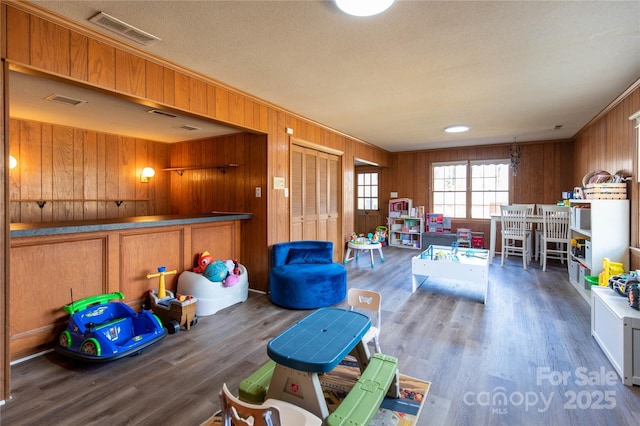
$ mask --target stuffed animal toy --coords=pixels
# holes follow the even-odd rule
[[[193,272],[200,273],[206,278],[213,282],[222,282],[225,287],[231,287],[240,281],[239,273],[239,265],[237,260],[229,260],[225,261],[215,260],[211,254],[207,251],[204,251],[199,257],[197,266],[193,268]]]
[[[223,281],[223,285],[226,287],[231,287],[238,283],[240,278],[239,277],[239,266],[237,260],[227,260],[225,263],[228,271],[228,275]]]
[[[223,281],[227,278],[228,274],[228,270],[226,265],[223,261],[215,260],[208,264],[203,272],[203,276],[211,281],[215,282],[219,282]]]
[[[208,251],[204,251],[204,252],[200,254],[198,261],[198,266],[197,266],[193,268],[193,272],[198,273],[204,273],[205,270],[208,265],[214,261],[213,257]]]

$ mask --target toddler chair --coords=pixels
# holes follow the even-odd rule
[[[381,353],[379,338],[381,326],[381,294],[377,292],[354,288],[350,288],[348,292],[348,304],[351,310],[363,309],[376,312],[375,318],[372,318],[372,324],[362,340],[367,343],[374,340],[376,351],[377,353]]]
[[[258,405],[243,402],[231,394],[226,384],[224,384],[221,393],[220,391],[221,411],[224,426],[229,426],[233,425],[238,426],[242,425],[249,426],[283,426],[290,425],[319,426],[323,423],[321,419],[304,409],[293,404],[281,400],[269,399],[262,404]]]

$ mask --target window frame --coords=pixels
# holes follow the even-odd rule
[[[512,194],[512,180],[509,172],[510,160],[507,158],[498,158],[494,159],[474,160],[464,160],[437,162],[431,162],[431,171],[430,180],[431,184],[430,193],[430,210],[436,213],[434,199],[435,199],[434,192],[447,192],[445,191],[435,191],[435,173],[436,167],[457,166],[466,165],[465,188],[465,205],[464,209],[465,213],[464,217],[452,216],[452,218],[460,220],[489,220],[491,217],[472,217],[473,206],[472,203],[474,190],[472,190],[473,172],[473,166],[484,165],[503,165],[507,166],[507,177],[508,181],[507,185],[506,196],[507,200],[511,200]],[[496,190],[497,191],[479,191],[482,192],[504,192]]]
[[[380,211],[380,173],[377,171],[360,171],[362,172],[355,171],[355,187],[356,193],[355,197],[356,205],[356,211]],[[373,175],[376,174],[376,184],[361,185],[359,181],[360,179],[360,175]],[[368,209],[364,208],[360,208],[360,200],[363,199],[363,200],[368,199],[372,200],[375,198],[377,202],[377,209],[371,208]],[[364,187],[375,188],[376,195],[372,197],[371,193],[367,196],[360,196],[360,192],[359,190],[361,186]]]

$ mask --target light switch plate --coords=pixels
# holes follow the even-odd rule
[[[274,177],[273,180],[273,189],[284,189],[285,187],[285,181],[284,177]]]

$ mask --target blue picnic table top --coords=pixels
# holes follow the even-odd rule
[[[321,308],[308,315],[270,341],[267,348],[268,356],[278,364],[301,371],[315,373],[324,373],[333,370],[351,351],[361,340],[371,325],[370,317],[360,313],[339,308]]]

